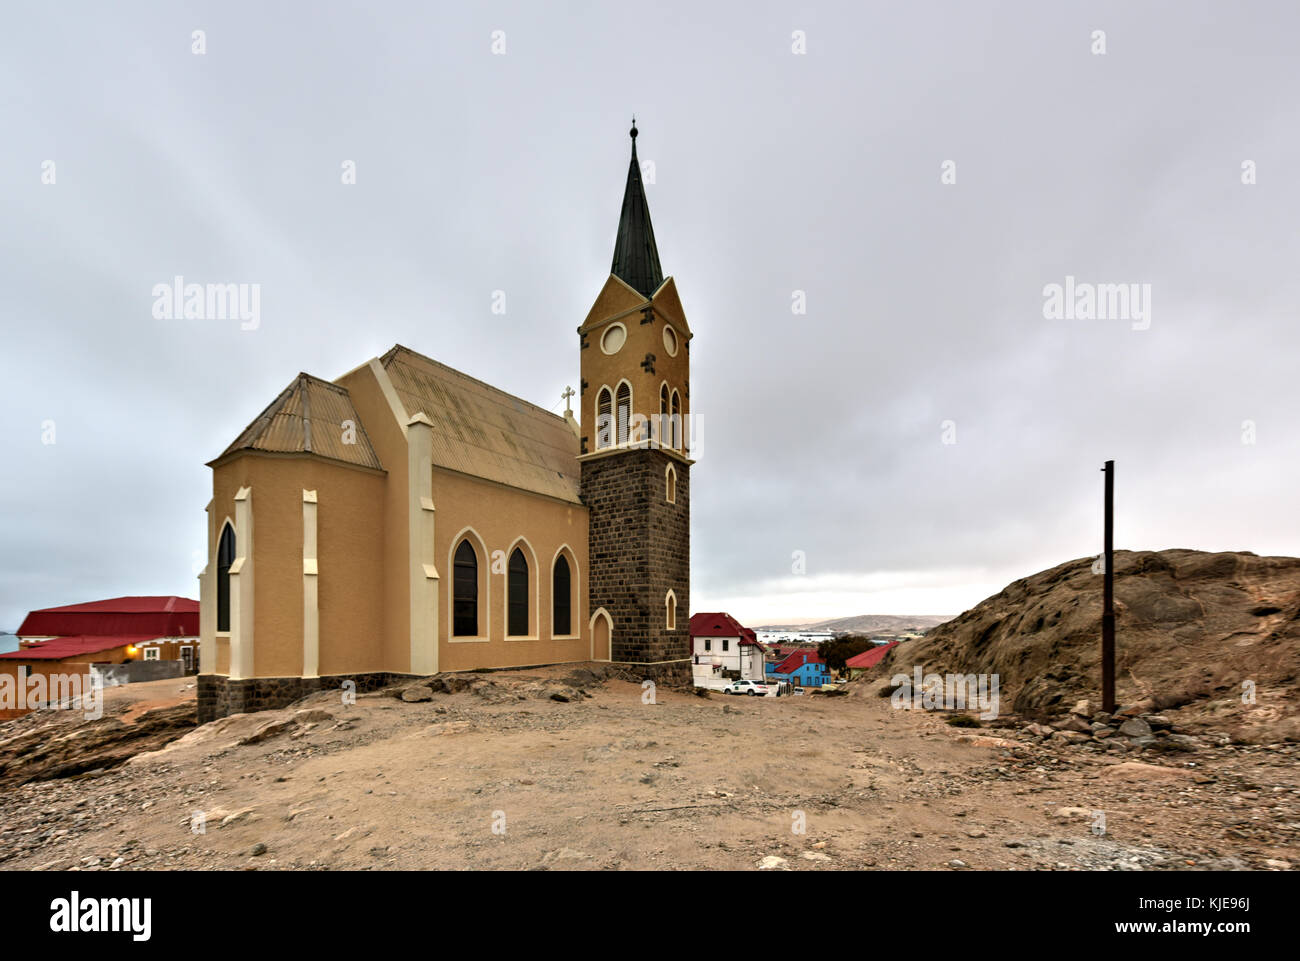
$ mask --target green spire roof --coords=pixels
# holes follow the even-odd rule
[[[664,282],[636,151],[637,128],[634,121],[629,135],[632,139],[631,159],[616,241],[611,273],[648,298]]]

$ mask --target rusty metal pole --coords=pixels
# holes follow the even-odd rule
[[[1115,695],[1115,624],[1113,586],[1113,549],[1114,461],[1106,461],[1103,470],[1105,478],[1104,513],[1104,563],[1101,666],[1102,672],[1102,710],[1111,714],[1116,710]]]

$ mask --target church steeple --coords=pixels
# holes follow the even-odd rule
[[[634,119],[630,134],[632,141],[631,159],[616,241],[611,272],[647,298],[662,284],[663,278],[636,151],[636,139],[638,132]]]

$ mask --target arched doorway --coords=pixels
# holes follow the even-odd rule
[[[602,608],[594,614],[591,621],[592,659],[598,661],[610,661],[610,647],[612,635],[612,621],[606,611]]]

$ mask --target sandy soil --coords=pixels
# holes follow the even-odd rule
[[[13,787],[0,795],[0,866],[12,869],[381,869],[385,868],[754,869],[765,863],[780,869],[1282,869],[1300,859],[1300,770],[1297,745],[1216,747],[1172,757],[1117,756],[1028,739],[1018,731],[950,728],[941,715],[891,710],[887,699],[863,696],[764,699],[658,691],[655,703],[644,703],[640,685],[614,680],[585,686],[586,698],[561,682],[569,668],[480,675],[473,689],[410,703],[381,692],[345,706],[337,693],[321,693],[287,710],[223,719],[111,771]],[[137,706],[192,695],[173,680],[127,689]],[[206,833],[192,833],[195,812],[203,812]],[[1105,834],[1094,833],[1098,811],[1105,813]]]

